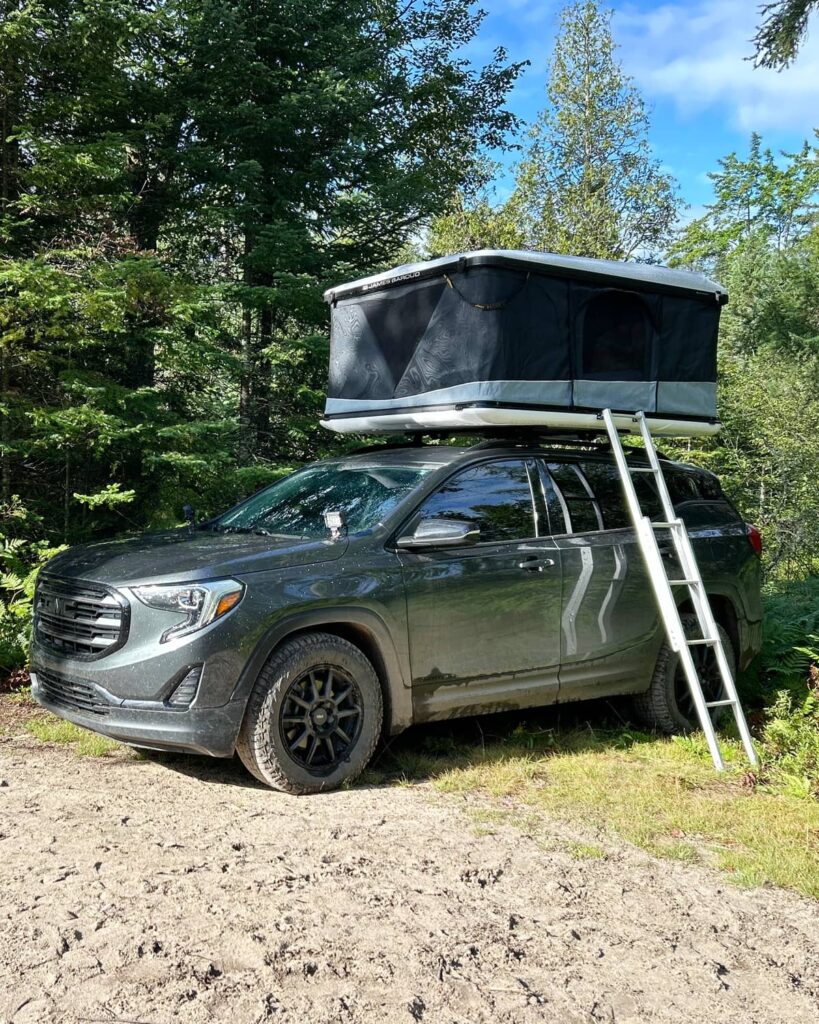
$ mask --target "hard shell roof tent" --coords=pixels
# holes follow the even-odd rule
[[[653,434],[685,436],[715,433],[719,428],[716,406],[716,350],[720,308],[729,298],[721,286],[699,274],[654,266],[523,251],[483,250],[400,267],[327,290],[325,297],[332,309],[329,388],[323,425],[339,432],[390,433],[533,427],[566,431],[600,430],[599,411],[611,408],[619,429],[637,430],[631,414],[642,409]]]

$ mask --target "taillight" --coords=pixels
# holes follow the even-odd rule
[[[746,523],[746,530],[749,542],[754,551],[757,556],[761,556],[763,547],[762,542],[762,537],[760,531],[753,525]]]

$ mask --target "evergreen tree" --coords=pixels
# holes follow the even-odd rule
[[[442,208],[451,190],[461,182],[479,146],[498,146],[515,121],[503,108],[503,98],[518,72],[499,51],[485,68],[475,73],[456,54],[473,36],[479,22],[467,0],[405,5],[392,0],[374,7],[366,0],[344,4],[298,0],[272,7],[250,0],[215,0],[194,5],[190,85],[197,140],[191,151],[219,234],[232,240],[231,297],[241,305],[241,420],[245,459],[276,449],[293,430],[300,394],[316,422],[326,351],[316,336],[325,323],[320,287],[388,263],[420,222]]]
[[[652,156],[648,140],[648,119],[640,93],[617,61],[611,29],[612,12],[601,7],[596,0],[580,0],[565,7],[560,15],[559,30],[549,67],[548,104],[531,131],[531,144],[519,171],[516,190],[509,205],[532,248],[584,256],[618,259],[651,258],[662,252],[669,239],[679,206],[675,183]]]
[[[0,505],[12,509],[18,493],[50,538],[70,541],[175,520],[185,500],[207,514],[334,442],[319,436],[318,411],[326,370],[326,319],[322,287],[393,259],[410,234],[464,179],[479,147],[500,145],[514,120],[502,104],[517,71],[500,53],[477,71],[457,55],[481,22],[468,0],[418,0],[413,4],[234,0],[0,0],[0,381]]]
[[[796,57],[800,45],[808,29],[808,22],[812,12],[819,6],[819,0],[775,0],[761,5],[760,10],[762,17],[756,33],[752,41],[755,47],[755,66],[760,67],[782,69],[788,67]]]
[[[713,184],[715,197],[703,216],[688,224],[672,249],[672,258],[679,262],[703,266],[718,273],[720,266],[734,249],[753,236],[766,246],[783,252],[811,232],[819,221],[819,148],[806,142],[797,153],[782,153],[778,163],[769,147],[763,149],[761,135],[754,133],[751,137],[748,155],[743,160],[734,151],[719,161],[720,170],[708,175]]]

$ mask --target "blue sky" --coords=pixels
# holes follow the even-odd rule
[[[797,62],[783,72],[759,70],[744,58],[752,52],[750,44],[757,18],[757,0],[613,0],[613,30],[622,67],[634,79],[647,103],[651,121],[650,139],[658,159],[678,178],[684,200],[692,206],[686,217],[696,215],[713,195],[705,172],[715,169],[718,158],[733,150],[746,151],[751,130],[758,130],[774,151],[796,149],[819,125],[819,18],[814,14]],[[560,0],[479,0],[488,15],[469,49],[472,60],[486,59],[494,47],[504,45],[511,60],[529,59],[532,65],[525,70],[509,99],[509,108],[529,122],[545,104],[545,68],[552,46]],[[507,169],[498,194],[503,199],[512,178]],[[503,158],[507,166],[514,158]]]

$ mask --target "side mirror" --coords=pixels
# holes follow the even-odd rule
[[[429,518],[420,521],[413,534],[405,535],[397,539],[397,547],[405,550],[428,549],[474,545],[479,540],[480,531],[477,526],[458,520],[442,518]]]

